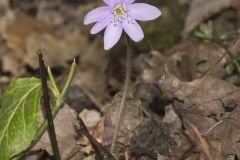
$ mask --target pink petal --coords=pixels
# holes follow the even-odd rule
[[[109,24],[111,20],[111,16],[106,16],[108,17],[104,18],[96,23],[92,28],[90,32],[91,34],[95,34],[101,31]]]
[[[136,0],[124,0],[122,1],[126,4],[131,4]]]
[[[103,0],[106,4],[112,7],[116,6],[115,5],[120,3],[122,1],[120,0]]]
[[[144,3],[133,3],[135,4],[131,4],[127,7],[129,8],[129,13],[131,17],[137,20],[145,21],[152,20],[156,19],[157,18],[161,15],[161,13],[159,9],[151,5]]]
[[[119,40],[122,34],[123,29],[121,25],[115,25],[112,23],[110,23],[107,27],[104,34],[104,49],[107,50],[108,50],[114,46]]]
[[[105,7],[99,7],[95,9],[94,9],[87,14],[84,19],[84,24],[86,25],[96,22],[100,20],[104,17],[110,14],[111,14],[111,8],[107,6],[103,6]]]
[[[123,26],[124,30],[133,41],[137,42],[141,41],[144,37],[144,34],[142,29],[138,23],[134,20],[131,24],[131,21],[130,23],[126,20],[123,24]]]

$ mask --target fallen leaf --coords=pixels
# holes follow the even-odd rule
[[[129,98],[129,96],[126,100],[126,101],[121,119],[121,121],[118,133],[118,137],[116,143],[116,151],[117,155],[124,154],[124,150],[123,152],[122,150],[130,145],[130,141],[132,136],[133,136],[133,132],[138,125],[139,125],[142,120],[141,113],[140,111],[141,103],[138,99],[134,98]],[[116,123],[120,105],[121,99],[121,94],[116,94],[112,102],[105,105],[105,107],[109,109],[105,114],[104,129],[104,145],[108,147],[110,147],[110,146],[112,142],[112,138]]]
[[[79,32],[73,32],[72,34],[66,35],[63,40],[51,34],[43,33],[31,33],[26,39],[26,51],[27,53],[24,58],[24,62],[34,68],[37,68],[37,64],[36,53],[39,49],[46,55],[45,62],[50,65],[54,67],[59,66],[67,66],[67,62],[72,60],[75,57],[81,53],[86,52],[85,48],[81,46],[86,46],[87,48],[88,44],[87,39],[82,36],[81,36]]]
[[[216,44],[213,44],[189,42],[188,43],[184,42],[167,51],[163,54],[159,53],[160,52],[153,51],[148,54],[143,54],[138,57],[134,62],[134,69],[139,75],[139,81],[148,82],[149,83],[157,82],[160,77],[164,74],[164,65],[167,64],[170,71],[172,73],[176,76],[182,80],[186,81],[190,81],[199,78],[205,74],[221,78],[225,76],[226,74],[224,66],[230,58],[226,53],[225,49],[220,46]],[[169,58],[163,55],[170,55]]]
[[[222,119],[222,123],[219,123],[209,134],[210,139],[214,139],[216,141],[220,141],[221,143],[221,150],[223,154],[224,152],[225,157],[229,155],[234,154],[240,156],[240,150],[237,149],[240,147],[239,143],[240,135],[240,127],[239,123],[240,119],[240,106],[238,106],[226,117]]]
[[[184,38],[185,37],[188,36],[201,22],[207,19],[223,10],[227,8],[233,7],[235,4],[235,0],[192,0],[191,3],[190,9],[186,20],[184,29],[182,34]]]
[[[18,15],[15,15],[14,19],[7,25],[2,33],[3,37],[6,41],[7,46],[14,51],[17,59],[20,63],[18,64],[24,65],[28,65],[35,69],[37,68],[36,53],[38,50],[42,50],[45,55],[47,55],[45,59],[46,63],[52,66],[66,66],[68,61],[72,60],[73,58],[82,54],[88,49],[89,43],[87,38],[83,35],[76,29],[66,34],[67,35],[57,36],[56,32],[52,26],[41,21],[33,18],[22,13]]]
[[[200,42],[196,43],[190,42],[192,43],[184,43],[177,46],[171,50],[166,53],[172,55],[167,59],[166,64],[168,65],[170,72],[177,76],[178,77],[182,80],[187,81],[191,81],[195,79],[199,78],[206,74],[212,76],[221,78],[225,76],[226,74],[224,67],[224,66],[230,58],[229,57],[226,53],[225,49],[220,46],[215,44],[199,43]]]
[[[46,33],[51,34],[54,32],[53,28],[52,28],[46,24],[36,20],[26,15],[22,14],[17,14],[19,15],[15,15],[14,20],[10,21],[10,22],[2,32],[3,38],[6,39],[6,43],[8,47],[16,51],[16,57],[21,60],[22,59],[24,58],[26,51],[26,47],[25,49],[26,43],[26,39],[33,33],[40,33],[38,34]]]
[[[65,105],[58,113],[54,119],[54,123],[56,134],[60,152],[63,159],[67,157],[71,152],[73,149],[77,147],[77,140],[76,138],[78,135],[76,131],[76,126],[78,125],[77,114],[74,110],[69,107],[70,106]],[[52,154],[52,150],[49,138],[47,131],[44,134],[36,144],[33,148],[32,150],[36,150],[43,149],[47,150],[48,152]]]
[[[175,76],[173,75],[166,69],[165,73],[159,81],[159,86],[163,92],[176,99],[183,103],[185,108],[191,108],[192,111],[199,112],[206,116],[211,116],[209,115],[215,116],[219,118],[224,111],[224,107],[229,107],[233,104],[237,102],[240,97],[239,91],[240,91],[238,87],[232,84],[220,79],[210,76],[206,76],[202,78],[194,80],[190,82],[184,82],[180,80]]]

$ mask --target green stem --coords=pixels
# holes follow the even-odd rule
[[[58,97],[60,94],[60,92],[57,86],[54,78],[51,70],[49,66],[48,66],[47,70],[48,74],[49,77],[52,85],[55,96]]]
[[[144,114],[149,118],[151,118],[152,117],[149,111],[143,106],[141,106],[141,109]]]
[[[65,84],[64,88],[61,93],[57,98],[55,103],[52,109],[52,114],[54,118],[58,112],[63,105],[64,105],[64,101],[63,100],[67,93],[69,89],[71,84],[74,77],[74,75],[76,68],[76,64],[74,59],[74,63],[73,61],[70,72],[67,80]],[[37,132],[32,144],[30,147],[30,148],[34,146],[38,140],[39,140],[46,130],[48,125],[47,120],[44,120]]]
[[[240,73],[240,64],[239,63],[235,58],[234,63],[236,65],[238,73]]]
[[[68,78],[64,87],[60,95],[61,95],[62,98],[65,97],[69,89],[73,79],[75,73],[76,67],[76,62],[74,58],[74,62],[72,64],[70,72]]]

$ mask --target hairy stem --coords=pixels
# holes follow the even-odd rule
[[[132,52],[130,45],[130,41],[128,37],[126,36],[127,51],[126,64],[126,69],[125,80],[123,90],[122,97],[119,110],[118,113],[117,120],[113,134],[111,149],[111,151],[112,155],[115,151],[116,142],[118,134],[120,124],[122,115],[126,100],[128,91],[128,86],[130,77],[131,59],[131,50]]]

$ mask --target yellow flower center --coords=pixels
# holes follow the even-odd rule
[[[123,4],[121,4],[117,6],[113,11],[115,16],[122,17],[122,16],[126,16],[127,15],[127,11],[128,11],[125,5]]]
[[[114,13],[119,16],[123,15],[123,11],[121,6],[119,7],[114,9]]]
[[[113,14],[114,14],[112,19],[111,22],[115,24],[113,25],[117,25],[116,26],[120,23],[122,23],[126,18],[129,23],[133,23],[132,19],[131,18],[128,14],[128,10],[129,11],[127,7],[123,2],[122,4],[120,4],[113,9]]]

